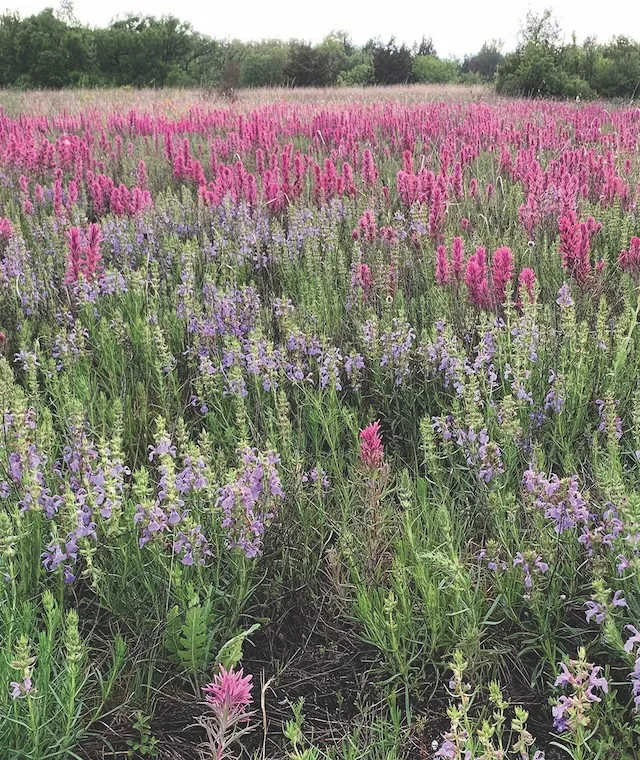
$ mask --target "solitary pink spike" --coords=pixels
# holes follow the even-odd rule
[[[618,258],[618,264],[621,269],[627,273],[637,275],[640,271],[640,238],[635,236],[631,238],[630,244],[628,249],[621,252]]]
[[[454,275],[457,281],[461,281],[463,278],[465,269],[464,250],[464,240],[460,237],[455,237],[452,243],[452,260]]]
[[[360,459],[364,464],[372,469],[380,469],[384,458],[384,449],[381,437],[379,432],[380,428],[380,421],[375,421],[369,425],[360,432]]]
[[[373,280],[370,268],[366,263],[362,263],[357,266],[355,273],[354,284],[362,289],[366,293],[370,290],[373,285]]]
[[[506,286],[513,276],[513,254],[509,247],[499,247],[494,254],[492,264],[492,276],[495,300],[497,305],[504,303]]]
[[[87,242],[85,272],[84,272],[86,279],[91,279],[96,273],[101,260],[100,245],[103,239],[99,225],[94,223],[90,225],[87,230]]]
[[[223,713],[228,716],[236,716],[243,713],[252,702],[251,690],[252,684],[252,674],[245,676],[242,669],[235,673],[232,669],[227,670],[220,664],[219,673],[214,676],[214,680],[203,688],[206,701],[214,711]]]
[[[445,245],[439,245],[436,252],[435,273],[435,279],[438,285],[444,285],[448,284],[450,278],[449,275],[449,261],[447,251]]]
[[[67,237],[68,241],[68,246],[67,267],[64,281],[68,284],[77,281],[83,271],[84,263],[83,251],[81,241],[81,231],[79,227],[70,227]]]
[[[0,240],[5,242],[9,240],[13,233],[13,226],[9,218],[4,217],[0,217]]]
[[[465,282],[470,300],[478,307],[486,307],[489,297],[486,262],[486,251],[484,247],[478,247],[475,253],[469,257],[466,268],[465,277]]]
[[[534,299],[534,289],[536,280],[536,276],[534,270],[528,267],[522,270],[519,276],[520,294],[520,298],[522,301],[523,294],[523,290],[526,291],[529,301],[532,303]]]

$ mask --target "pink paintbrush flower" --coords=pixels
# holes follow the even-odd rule
[[[464,242],[462,238],[458,236],[453,239],[452,246],[452,262],[454,275],[456,280],[459,281],[463,280],[465,269],[465,265]]]
[[[521,301],[525,292],[526,292],[529,302],[533,303],[535,294],[534,290],[536,281],[536,276],[534,270],[531,268],[527,267],[520,272],[519,279],[519,287],[520,289],[519,294]]]
[[[492,277],[495,301],[497,306],[502,305],[505,299],[506,286],[513,276],[513,255],[511,249],[507,247],[500,247],[494,252],[492,263]]]
[[[67,234],[67,244],[68,248],[67,261],[67,267],[65,277],[65,283],[69,284],[77,281],[83,272],[84,268],[84,254],[81,237],[81,229],[78,227],[71,227]]]
[[[449,261],[447,251],[445,245],[439,245],[436,252],[435,273],[435,277],[436,283],[442,286],[448,284],[450,279],[449,272]]]
[[[470,256],[467,262],[465,276],[465,282],[468,292],[469,299],[477,306],[482,308],[487,306],[489,299],[489,294],[487,277],[486,254],[484,247],[478,247],[475,253]]]
[[[382,465],[384,457],[384,449],[380,432],[380,424],[378,420],[369,425],[360,432],[360,460],[368,467],[372,469],[380,469]]]
[[[633,236],[631,239],[628,249],[624,250],[619,254],[618,261],[618,266],[625,272],[637,278],[640,273],[640,237]]]
[[[214,676],[214,680],[203,688],[206,702],[213,711],[220,715],[237,717],[243,714],[252,702],[251,690],[253,678],[251,674],[244,676],[243,669],[235,672],[231,669],[227,670],[220,664],[219,673]]]
[[[12,223],[9,218],[4,217],[0,217],[0,242],[7,242],[14,232]]]

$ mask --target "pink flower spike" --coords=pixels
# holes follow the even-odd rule
[[[513,254],[509,247],[500,247],[495,251],[492,262],[492,278],[496,305],[499,306],[503,304],[505,297],[506,286],[513,276]]]
[[[618,264],[621,269],[629,274],[637,276],[640,271],[640,238],[635,236],[631,238],[630,244],[628,249],[621,252],[618,258]]]
[[[478,247],[475,253],[470,256],[467,262],[465,276],[465,283],[467,288],[469,299],[477,306],[481,308],[486,307],[489,299],[489,294],[487,277],[486,256],[486,250],[482,247]]]
[[[71,227],[67,234],[68,249],[67,262],[67,267],[65,277],[65,284],[75,283],[83,273],[85,261],[81,238],[81,231],[79,227]]]
[[[535,294],[534,289],[536,281],[536,276],[534,270],[528,267],[522,270],[519,275],[520,299],[522,300],[525,291],[526,292],[529,302],[533,303]]]
[[[380,433],[380,424],[378,420],[369,425],[360,432],[360,459],[366,466],[372,469],[380,469],[382,465],[384,456],[384,449]]]
[[[236,715],[244,713],[246,709],[252,702],[251,690],[253,675],[244,676],[242,668],[237,672],[225,669],[221,664],[219,672],[211,683],[203,687],[207,704],[216,712],[223,712],[228,715]]]
[[[465,267],[464,240],[460,237],[455,237],[452,243],[452,259],[454,275],[457,281],[461,281],[464,277]]]
[[[12,235],[14,231],[13,226],[9,218],[5,217],[0,217],[0,242],[7,242]]]
[[[442,286],[448,284],[450,279],[449,272],[449,261],[447,251],[445,245],[440,245],[437,247],[435,269],[435,279],[437,283]]]
[[[85,269],[84,273],[86,278],[90,279],[95,276],[99,267],[101,260],[100,245],[103,240],[99,225],[94,223],[89,225],[87,232],[87,245],[86,252]]]
[[[370,268],[366,263],[361,263],[356,267],[353,285],[361,288],[366,294],[374,284]]]

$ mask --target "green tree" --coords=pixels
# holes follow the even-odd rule
[[[431,37],[426,37],[424,34],[421,39],[420,43],[415,44],[413,48],[413,54],[416,56],[437,56],[437,53]]]
[[[640,91],[640,45],[627,37],[619,36],[606,45],[600,48],[600,54],[595,59],[593,64],[592,79],[593,88],[603,97],[612,98],[628,98],[633,99]]]
[[[417,56],[413,59],[412,72],[412,81],[419,83],[432,83],[434,84],[455,82],[458,78],[459,72],[458,64],[454,61],[450,60],[440,59],[435,56],[430,55],[428,56]]]
[[[257,43],[249,43],[242,65],[241,85],[245,87],[259,87],[283,85],[285,81],[285,68],[287,60],[287,48],[278,40],[270,40]]]
[[[354,65],[350,68],[340,73],[337,82],[339,86],[362,86],[373,85],[375,82],[375,75],[372,62],[368,59]]]
[[[96,31],[96,55],[99,68],[106,80],[117,85],[131,84],[137,86],[163,86],[181,71],[186,72],[197,40],[190,25],[170,16],[159,19],[152,17],[130,16],[124,19],[113,22],[108,28]]]
[[[17,14],[8,12],[0,17],[0,86],[5,87],[9,87],[16,84],[20,74],[17,50],[17,37],[21,24],[20,18]]]
[[[497,71],[498,67],[504,59],[502,52],[502,42],[498,40],[491,40],[484,43],[478,52],[474,55],[468,58],[463,64],[463,71],[479,75],[484,79],[489,80],[493,79]]]
[[[384,85],[401,84],[411,81],[413,57],[410,49],[405,45],[397,46],[394,36],[385,45],[379,40],[370,40],[365,46],[365,50],[371,54],[375,83]]]
[[[49,8],[36,15],[24,19],[16,28],[15,40],[17,72],[17,82],[26,86],[48,88],[59,88],[81,84],[84,76],[92,72],[93,65],[90,41],[85,29],[71,27],[56,17],[53,10]]]
[[[496,89],[498,93],[529,96],[558,97],[579,95],[587,86],[577,74],[570,74],[563,66],[563,56],[564,50],[561,43],[562,35],[559,26],[549,9],[539,14],[528,13],[520,35],[520,45],[514,53],[507,55],[497,69]]]
[[[284,71],[285,77],[288,84],[301,87],[324,86],[330,84],[326,58],[318,52],[318,48],[313,47],[310,43],[296,40],[292,40],[289,44],[287,60]]]
[[[558,48],[562,40],[562,33],[561,28],[551,9],[548,8],[539,13],[528,11],[524,23],[519,32],[520,48],[530,44],[546,46],[552,48]]]
[[[322,68],[324,72],[323,77],[326,85],[331,85],[336,84],[339,74],[348,68],[349,58],[354,49],[349,36],[346,32],[339,31],[333,32],[326,36],[316,49],[320,59],[319,64]]]

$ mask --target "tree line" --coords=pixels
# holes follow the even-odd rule
[[[564,36],[550,9],[538,14],[529,13],[521,31],[518,45],[515,51],[507,55],[497,68],[496,81],[496,92],[509,95],[521,95],[529,97],[553,97],[625,99],[633,101],[640,93],[640,44],[627,36],[621,35],[604,44],[598,43],[594,37],[588,37],[582,44],[578,44],[573,34],[568,43],[562,40]]]
[[[23,19],[15,13],[0,15],[0,87],[51,88],[110,86],[160,87],[171,86],[216,86],[241,87],[285,86],[385,85],[407,83],[445,83],[467,78],[474,80],[491,79],[502,56],[495,43],[487,43],[477,55],[460,61],[439,58],[431,40],[425,37],[413,46],[391,40],[372,39],[363,46],[355,46],[346,32],[333,32],[316,45],[300,40],[247,42],[213,39],[194,30],[191,25],[171,16],[161,17],[134,15],[114,21],[104,28],[93,28],[80,24],[68,3],[60,12],[49,9]]]
[[[362,46],[355,45],[346,31],[332,32],[316,45],[300,40],[266,40],[255,42],[213,39],[196,31],[191,25],[171,16],[162,17],[131,15],[98,29],[83,25],[74,16],[70,0],[64,0],[58,12],[51,9],[23,18],[12,12],[0,16],[0,87],[28,88],[212,86],[228,92],[239,88],[273,86],[310,87],[385,85],[415,83],[494,82],[498,93],[539,97],[634,98],[640,91],[640,44],[622,35],[603,45],[588,37],[581,45],[573,38],[567,44],[550,11],[528,15],[515,51],[503,56],[499,40],[486,41],[477,53],[457,60],[439,57],[431,39],[425,36],[415,45],[372,39]]]

